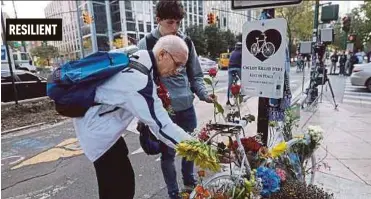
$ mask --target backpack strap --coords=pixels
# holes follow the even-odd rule
[[[153,33],[148,33],[150,34],[147,34],[145,38],[146,38],[146,46],[148,51],[152,51],[153,48],[157,41],[157,39],[151,34]]]

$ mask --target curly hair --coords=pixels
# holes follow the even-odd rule
[[[157,3],[156,8],[156,17],[159,17],[161,20],[170,19],[182,20],[184,18],[185,12],[183,5],[177,0],[161,0]]]

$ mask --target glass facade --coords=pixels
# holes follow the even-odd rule
[[[124,1],[116,0],[109,0],[106,6],[106,1],[102,0],[98,0],[90,1],[84,0],[77,1],[80,17],[74,12],[70,11],[76,10],[76,1],[54,1],[49,4],[45,10],[46,17],[62,12],[72,12],[67,16],[56,16],[63,19],[63,23],[70,23],[66,26],[63,26],[63,41],[54,43],[66,57],[70,53],[73,58],[80,52],[80,47],[84,48],[84,55],[86,56],[98,50],[102,51],[110,49],[110,43],[119,38],[123,38],[128,45],[136,44],[138,40],[142,38],[152,30],[157,27],[156,16],[155,11],[157,0],[147,1],[149,0],[128,0]],[[187,12],[181,26],[183,33],[187,27],[191,25],[204,25],[204,1],[200,0],[195,1],[181,1],[184,7]],[[93,16],[94,24],[85,24],[82,15],[83,11]],[[79,28],[84,45],[80,46],[78,30]],[[107,5],[110,7],[105,9]],[[78,19],[80,26],[78,27]],[[107,17],[107,11],[109,12]]]

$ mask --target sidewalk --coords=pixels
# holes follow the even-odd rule
[[[336,111],[332,104],[324,100],[324,102],[319,104],[317,111],[313,114],[309,112],[301,112],[301,125],[304,129],[309,125],[319,125],[324,131],[324,139],[321,147],[316,151],[317,161],[323,159],[326,155],[326,148],[328,152],[327,157],[323,160],[331,167],[330,169],[320,168],[319,172],[316,172],[315,180],[316,184],[322,187],[327,191],[334,193],[336,199],[362,199],[371,198],[371,134],[370,130],[371,124],[371,109],[359,108],[341,103]]]

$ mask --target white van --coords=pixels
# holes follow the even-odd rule
[[[28,52],[23,52],[17,51],[13,52],[12,49],[9,48],[10,51],[12,56],[10,56],[11,61],[13,70],[17,69],[20,70],[24,70],[29,71],[35,73],[36,71],[36,66],[33,65],[31,57]],[[1,69],[4,70],[9,70],[9,68],[8,57],[7,57],[5,45],[2,45],[1,48]]]

